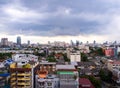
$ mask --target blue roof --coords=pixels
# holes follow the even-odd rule
[[[0,77],[7,77],[11,74],[9,73],[2,73],[1,75],[0,73]]]

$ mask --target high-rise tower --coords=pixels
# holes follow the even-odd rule
[[[21,37],[19,35],[17,38],[17,45],[21,45]]]

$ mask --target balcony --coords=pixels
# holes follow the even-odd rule
[[[11,86],[16,85],[16,82],[12,82],[14,83],[11,83]]]
[[[31,76],[30,72],[29,74],[23,73],[22,73],[18,73],[17,76]]]
[[[16,74],[17,73],[12,73],[11,76],[15,76]]]
[[[19,81],[20,80],[24,81],[25,80],[32,80],[29,78],[18,78],[17,80]]]
[[[12,81],[16,80],[16,78],[11,78],[11,82]]]
[[[30,85],[30,82],[26,83],[24,82],[20,82],[16,84],[19,86],[23,85],[27,86]]]

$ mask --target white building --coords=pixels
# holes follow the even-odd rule
[[[5,67],[3,62],[0,62],[0,68],[4,68]]]
[[[109,60],[107,64],[107,66],[108,70],[113,71],[114,68],[120,68],[120,61],[113,60]]]
[[[66,50],[67,54],[67,58],[70,58],[70,54],[73,49],[74,48],[67,48]]]
[[[118,83],[120,83],[120,68],[114,68],[112,72],[113,74],[113,80],[117,82]]]
[[[81,52],[88,53],[90,52],[89,46],[85,45],[80,45],[78,46]]]
[[[12,61],[13,59],[16,63],[17,62],[29,61],[33,61],[37,62],[38,60],[38,56],[37,56],[30,54],[16,54],[12,56]]]
[[[58,78],[54,75],[47,75],[47,77],[45,78],[40,78],[37,74],[36,76],[36,87],[34,88],[59,88],[59,78]]]
[[[78,52],[71,52],[70,55],[70,62],[81,62],[81,56],[80,51],[76,51]]]
[[[117,47],[117,53],[120,53],[120,47]]]
[[[115,82],[120,83],[120,61],[110,60],[109,59],[107,66],[108,69],[113,73],[113,77],[112,77],[114,81],[117,81]]]

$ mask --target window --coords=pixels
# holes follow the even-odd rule
[[[47,83],[48,86],[52,86],[52,83]]]

